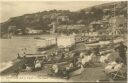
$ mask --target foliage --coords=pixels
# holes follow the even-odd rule
[[[25,29],[27,28],[43,30],[50,30],[51,26],[48,26],[53,22],[57,22],[57,20],[59,25],[64,24],[69,25],[67,24],[71,25],[78,24],[88,25],[92,22],[94,21],[101,20],[104,18],[102,17],[109,14],[111,15],[112,10],[113,6],[111,5],[114,3],[106,3],[106,4],[95,6],[89,8],[81,9],[80,11],[72,12],[68,10],[53,10],[40,12],[32,14],[27,14],[17,17],[10,18],[9,20],[3,23],[1,23],[1,31],[3,34],[8,32],[7,31],[9,26],[17,26],[12,30],[16,31],[18,29],[22,29],[25,33]],[[124,14],[126,18],[127,14],[126,16],[127,8],[127,3],[125,2],[117,2],[116,9],[117,7],[116,11],[116,15],[122,15]],[[104,12],[104,9],[110,9],[106,12]],[[67,20],[63,20],[63,18],[65,19]],[[59,18],[59,21],[58,19]]]

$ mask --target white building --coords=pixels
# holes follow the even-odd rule
[[[62,35],[64,36],[57,37],[57,46],[60,48],[70,47],[75,44],[75,36],[71,35],[72,36],[68,36]]]

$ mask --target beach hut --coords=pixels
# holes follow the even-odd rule
[[[72,47],[75,43],[75,37],[71,35],[72,36],[68,36],[62,35],[64,36],[57,37],[57,46],[60,48]]]

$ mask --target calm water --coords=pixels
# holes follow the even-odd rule
[[[24,36],[20,37],[15,37],[11,39],[0,39],[0,72],[2,68],[3,69],[10,65],[11,65],[12,60],[16,59],[17,58],[17,54],[20,53],[20,55],[23,54],[23,49],[26,48],[27,48],[27,51],[24,52],[29,53],[33,53],[31,54],[36,53],[38,47],[37,46],[37,41],[39,41],[38,39],[34,39],[35,36],[28,36],[30,37],[26,36],[22,37]],[[41,38],[46,39],[54,38],[54,36],[46,35],[40,35]],[[45,45],[47,43],[46,40],[41,41],[44,43],[41,43]]]
[[[0,42],[1,42],[0,47],[1,47],[0,52],[1,50],[0,55],[0,63],[3,62],[12,61],[10,60],[16,59],[17,55],[17,53],[21,52],[21,49],[26,48],[30,49],[28,50],[32,52],[34,52],[36,50],[36,46],[35,43],[36,45],[36,40],[32,39],[1,39]]]
[[[26,37],[28,36],[24,37],[15,37],[11,39],[0,39],[0,63],[3,62],[11,61],[12,60],[16,59],[17,55],[17,53],[20,53],[21,51],[21,49],[25,48],[29,49],[26,51],[29,53],[35,53],[37,49],[37,48],[36,44],[38,40],[36,38],[35,40],[33,36],[31,37]],[[42,35],[44,36],[40,36],[45,39],[51,38],[51,36],[47,35]],[[44,43],[45,45],[45,40]],[[53,36],[52,37],[53,39]]]

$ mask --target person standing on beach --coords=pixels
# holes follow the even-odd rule
[[[21,59],[22,58],[18,52],[17,57],[17,59]]]

